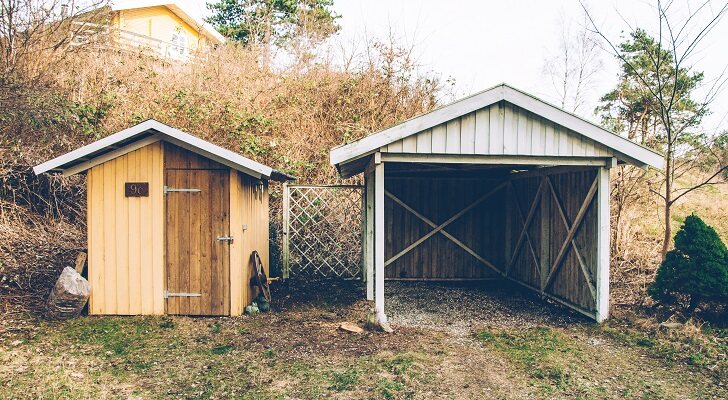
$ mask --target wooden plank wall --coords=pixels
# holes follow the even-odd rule
[[[389,153],[436,154],[511,155],[589,157],[611,157],[612,153],[604,146],[552,122],[509,103],[502,101],[497,103],[384,146],[379,151]]]
[[[92,287],[89,308],[89,314],[164,314],[164,238],[163,155],[162,144],[158,142],[91,168],[87,173],[88,197],[88,244],[89,258],[88,263],[89,279]],[[149,197],[124,197],[124,182],[149,182]]]
[[[435,178],[423,177],[405,178],[387,177],[386,189],[415,210],[437,224],[442,223],[483,195],[500,182],[491,180]],[[447,238],[437,233],[385,268],[385,277],[389,279],[410,279],[437,280],[460,279],[483,279],[497,276],[494,272]],[[503,264],[505,190],[501,190],[444,229],[486,259],[498,266]],[[385,196],[385,260],[390,258],[432,230],[430,226],[389,198]]]
[[[556,201],[550,192],[546,192],[545,207],[538,205],[528,231],[536,256],[535,263],[525,238],[517,252],[508,276],[537,290],[541,289],[543,279],[551,272],[551,268],[567,236],[568,230],[561,220]],[[590,292],[586,279],[595,284],[598,264],[597,211],[596,197],[590,202],[582,222],[574,237],[575,242],[587,268],[589,277],[585,278],[572,247],[568,247],[560,269],[556,272],[552,283],[544,288],[544,292],[589,312],[596,310],[596,303]],[[572,225],[597,174],[597,168],[577,171],[549,174],[549,177],[568,220]],[[512,180],[514,199],[521,208],[525,218],[534,199],[539,194],[538,189],[543,177],[539,176]],[[522,229],[522,224],[513,207],[510,218],[516,222],[511,231],[511,242],[515,244]],[[542,242],[543,236],[547,236],[547,243]],[[541,274],[542,265],[547,266]]]
[[[230,276],[231,280],[231,315],[241,315],[245,308],[258,294],[256,289],[249,286],[252,271],[251,254],[255,249],[260,254],[266,273],[269,274],[269,214],[268,183],[232,170],[230,174],[231,186],[231,208],[230,213],[231,235],[235,238],[231,248]],[[243,225],[247,225],[247,229],[243,230]]]

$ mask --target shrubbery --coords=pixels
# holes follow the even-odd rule
[[[665,259],[659,267],[655,281],[648,289],[648,293],[655,299],[665,304],[672,305],[682,305],[692,314],[701,303],[715,303],[724,304],[728,303],[728,250],[714,229],[706,224],[697,216],[693,214],[687,217],[682,226],[675,236],[675,249],[668,252]]]

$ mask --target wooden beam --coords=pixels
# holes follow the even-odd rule
[[[537,288],[525,282],[523,282],[511,277],[507,277],[505,278],[524,287],[539,293],[543,296],[552,300],[560,304],[578,312],[592,319],[597,320],[597,316],[593,311],[587,310],[573,303],[563,300],[558,297],[547,292],[542,292]]]
[[[82,274],[86,266],[87,254],[86,252],[79,252],[76,259],[75,264],[75,269],[78,274]]]
[[[550,264],[551,226],[551,206],[550,197],[544,189],[541,194],[542,196],[540,208],[540,269],[539,274],[540,280],[539,284],[541,294],[544,294],[545,283],[549,272]],[[542,180],[548,179],[548,176],[544,176]]]
[[[596,290],[591,280],[584,260],[573,237],[570,242],[583,276],[587,284],[593,299],[596,300]],[[552,197],[556,205],[563,224],[567,230],[570,230],[571,226],[566,215],[561,202],[549,177],[545,176],[544,178],[546,182]]]
[[[536,205],[539,204],[541,198],[540,194],[543,189],[543,182],[541,181],[535,195],[534,199],[531,204],[528,212],[528,216],[524,219],[517,200],[518,196],[516,195],[513,196],[516,206],[515,208],[523,224],[523,228],[520,233],[512,254],[506,268],[505,275],[507,276],[516,258],[516,255],[520,248],[520,247],[525,236],[528,239],[532,254],[536,263],[538,264],[530,238],[528,235],[527,231],[535,212]],[[509,184],[513,188],[514,194],[515,194],[515,188],[510,181]]]
[[[502,275],[502,271],[498,269],[495,265],[477,253],[469,247],[443,229],[440,232],[440,233],[467,252],[483,264],[497,272],[497,273]],[[420,219],[431,227],[436,229],[439,226],[409,206],[390,192],[385,191],[385,194],[402,207]],[[394,262],[394,257],[386,261],[385,266],[386,266]]]
[[[366,206],[365,210],[366,230],[365,253],[366,289],[367,300],[374,301],[374,259],[375,255],[374,246],[374,225],[375,227],[374,218],[374,196],[375,192],[374,183],[374,174],[370,172],[365,175],[365,202]]]
[[[509,179],[513,180],[536,177],[540,177],[559,174],[570,172],[577,172],[593,170],[595,168],[592,166],[553,166],[547,167],[536,168],[527,171],[513,172],[509,175]]]
[[[385,256],[385,177],[385,163],[376,163],[375,157],[374,186],[374,197],[375,231],[374,235],[375,245],[375,310],[378,321],[382,324],[386,324],[387,320],[384,307],[384,278]]]
[[[609,315],[610,253],[610,207],[609,203],[610,195],[610,173],[608,168],[600,168],[598,172],[597,219],[598,232],[597,233],[597,268],[596,291],[596,320],[601,323],[607,319]]]
[[[532,156],[488,155],[427,154],[381,153],[382,161],[389,162],[416,163],[469,164],[523,165],[544,165],[577,166],[606,166],[608,162],[611,162],[611,158],[597,157],[574,157],[552,156]]]
[[[560,269],[563,259],[569,246],[571,240],[574,236],[578,227],[579,227],[591,201],[596,193],[599,179],[598,175],[594,180],[578,213],[571,227],[568,231],[566,238],[563,243],[556,258],[555,259],[548,276],[544,285],[544,289],[549,286],[556,274]]]
[[[283,279],[288,279],[290,275],[290,243],[289,245],[290,237],[290,189],[288,183],[284,181],[283,186],[283,212],[282,219],[283,237],[282,243]]]
[[[438,226],[428,233],[423,236],[389,259],[385,265],[390,264],[407,253],[432,236],[439,232],[466,213],[487,199],[507,184],[508,183],[504,182],[495,187],[485,194]]]

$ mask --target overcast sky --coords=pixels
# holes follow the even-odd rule
[[[414,44],[418,60],[424,69],[438,73],[443,79],[454,78],[457,95],[467,95],[503,82],[555,102],[553,84],[543,72],[544,60],[558,51],[560,32],[564,23],[583,24],[583,12],[578,0],[519,0],[503,1],[459,0],[335,0],[334,8],[341,17],[339,21],[342,29],[336,40],[346,43],[365,38],[384,38],[391,32],[403,43]],[[623,33],[638,25],[656,34],[657,20],[653,2],[641,0],[585,0],[598,25],[617,43]],[[707,79],[716,78],[728,65],[728,19],[724,19],[708,37],[691,61],[696,68],[705,72]],[[589,117],[599,96],[615,85],[619,65],[606,51],[603,55],[604,69],[598,76],[595,88],[589,95],[589,102],[580,112]],[[705,129],[728,128],[728,90],[724,90],[712,107],[713,114],[705,120]],[[674,13],[677,18],[689,8],[696,9],[703,1],[675,0]],[[701,26],[720,6],[723,1],[716,1],[704,9],[693,28]],[[187,4],[198,12],[205,13],[204,2],[187,0]]]

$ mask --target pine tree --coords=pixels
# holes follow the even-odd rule
[[[689,299],[688,312],[693,313],[697,306],[703,302],[728,302],[728,250],[714,229],[706,224],[697,215],[693,214],[685,219],[684,223],[675,236],[675,249],[668,252],[658,270],[655,282],[649,287],[648,292],[653,298],[664,303],[673,303]]]

